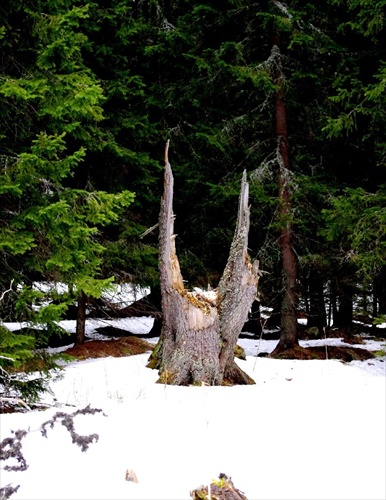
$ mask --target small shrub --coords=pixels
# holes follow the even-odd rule
[[[57,361],[64,358],[61,354],[51,355],[44,351],[35,350],[35,339],[33,336],[12,332],[0,324],[0,413],[13,407],[16,410],[21,408],[25,409],[28,404],[37,403],[43,393],[49,392],[49,382],[55,376],[60,376],[61,368]],[[20,407],[20,402],[25,403]]]

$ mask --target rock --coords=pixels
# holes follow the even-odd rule
[[[139,482],[137,478],[136,473],[132,470],[127,468],[125,476],[125,480],[128,481],[132,482],[137,483]]]

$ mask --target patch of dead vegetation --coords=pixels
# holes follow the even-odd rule
[[[285,350],[273,358],[277,359],[286,359],[309,360],[319,359],[323,360],[328,359],[337,359],[346,362],[350,362],[354,360],[359,360],[361,361],[374,358],[375,356],[373,352],[362,348],[347,346],[319,346],[305,347],[298,346]]]
[[[65,350],[63,353],[71,356],[79,360],[83,360],[91,358],[118,357],[122,357],[146,353],[154,349],[154,345],[139,338],[130,336],[111,340],[92,340]]]
[[[88,341],[83,344],[69,348],[62,353],[80,360],[92,358],[117,357],[122,357],[146,353],[154,350],[154,345],[140,338],[132,336],[117,339],[105,340],[94,340]],[[331,359],[335,359],[347,362],[358,360],[362,361],[376,357],[374,353],[366,349],[350,346],[318,346],[306,347],[298,346],[294,348],[288,349],[274,357],[276,359],[296,359],[300,360]],[[269,356],[269,353],[260,353],[260,356]]]

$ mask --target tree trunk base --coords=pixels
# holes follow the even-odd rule
[[[314,359],[311,353],[305,348],[297,344],[291,345],[286,345],[280,341],[276,347],[269,356],[270,358],[283,359],[302,359],[300,360]]]
[[[222,385],[230,386],[235,385],[254,385],[255,381],[247,374],[234,362],[226,367],[225,371]]]
[[[303,349],[298,343],[298,342],[285,343],[283,340],[279,340],[279,341],[277,345],[274,350],[270,353],[270,357],[272,358],[281,356],[285,353],[289,353],[291,351],[293,352],[297,350],[301,350]]]
[[[200,386],[204,385],[208,386],[221,384],[221,377],[218,360],[209,358],[201,359],[197,358],[195,359],[188,353],[182,350],[176,353],[174,359],[170,360],[166,367],[161,367],[159,372],[160,376],[157,383],[172,385],[188,386],[191,385]]]
[[[157,344],[149,358],[147,367],[153,369],[158,369],[160,376],[156,383],[172,385],[182,385],[187,386],[191,385],[200,386],[220,385],[224,386],[243,385],[252,385],[256,382],[233,361],[226,366],[223,376],[221,378],[217,358],[214,358],[211,363],[208,358],[201,360],[195,360],[187,353],[177,353],[172,365],[170,362],[166,368],[162,363],[162,337]]]

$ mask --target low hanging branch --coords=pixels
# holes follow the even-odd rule
[[[256,297],[258,278],[258,262],[251,262],[248,252],[249,213],[248,198],[249,189],[245,171],[242,178],[237,224],[227,264],[215,295],[209,298],[203,294],[199,295],[185,289],[176,251],[174,228],[173,197],[173,176],[168,157],[169,141],[165,149],[164,191],[161,202],[159,229],[159,260],[163,323],[160,340],[152,354],[149,366],[159,369],[160,377],[159,382],[177,385],[200,385],[243,384],[254,383],[252,379],[242,371],[234,361],[234,349],[252,303]]]

